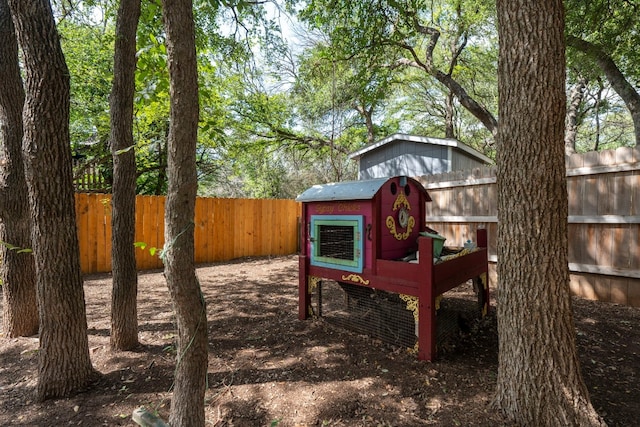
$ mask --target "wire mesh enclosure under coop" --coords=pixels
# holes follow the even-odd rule
[[[338,327],[375,338],[391,346],[410,349],[415,349],[418,342],[418,321],[417,300],[409,296],[331,280],[323,280],[318,283],[314,292],[312,310],[325,321]],[[454,292],[448,292],[438,299],[436,337],[437,348],[445,348],[454,342],[461,332],[467,332],[473,320],[478,317],[478,302],[477,297],[470,284]]]

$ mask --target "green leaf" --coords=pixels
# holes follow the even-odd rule
[[[9,242],[0,241],[0,245],[4,246],[8,249],[12,251],[16,251],[16,253],[31,253],[33,252],[31,248],[22,248],[18,246],[8,243]]]
[[[7,242],[1,241],[0,240],[0,244],[1,244],[10,250],[14,250],[19,248]]]
[[[132,145],[126,148],[115,151],[115,154],[118,155],[128,152],[135,148],[135,145]]]
[[[134,245],[134,247],[139,248],[143,249],[142,250],[146,249],[147,245],[145,242],[135,242]]]

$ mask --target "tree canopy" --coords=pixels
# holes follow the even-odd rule
[[[305,3],[253,2],[219,3],[200,1],[194,3],[201,114],[199,125],[197,163],[201,196],[292,197],[313,183],[355,178],[356,168],[347,154],[397,131],[431,136],[455,138],[494,158],[498,118],[497,107],[497,37],[495,5],[490,1],[446,0],[431,1],[315,0]],[[578,152],[635,145],[640,131],[638,80],[638,31],[633,31],[638,5],[621,0],[585,2],[567,1],[567,93],[578,90],[573,117],[576,129],[573,145]],[[72,9],[60,9],[57,17],[71,76],[71,143],[78,158],[99,164],[110,183],[108,99],[113,66],[112,54],[115,30],[115,7],[84,2]],[[167,68],[160,5],[144,3],[138,31],[134,132],[137,168],[137,193],[164,194],[167,188],[166,159],[169,105]]]

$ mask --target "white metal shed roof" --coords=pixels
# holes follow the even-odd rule
[[[296,198],[296,201],[301,202],[328,201],[351,200],[369,200],[373,198],[378,191],[389,178],[377,178],[377,179],[354,181],[348,181],[318,185],[315,185],[306,190]]]

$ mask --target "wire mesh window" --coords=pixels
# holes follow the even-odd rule
[[[352,260],[354,256],[355,232],[354,227],[350,226],[330,225],[319,225],[319,242],[318,255],[324,257],[328,257],[346,260]]]
[[[311,217],[310,233],[311,249],[311,264],[313,265],[361,273],[363,269],[363,250],[362,233],[363,217],[358,215],[328,216],[319,215]]]

